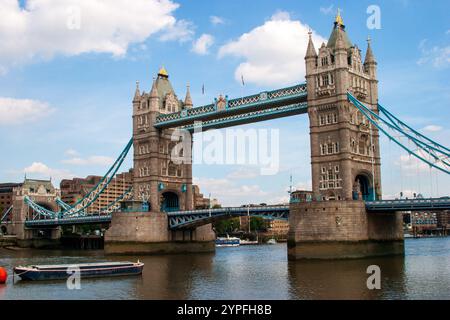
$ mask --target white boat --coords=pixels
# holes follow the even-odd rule
[[[272,245],[277,244],[277,241],[273,238],[269,239],[266,243]]]
[[[242,240],[240,240],[240,245],[257,245],[258,243],[258,241]]]
[[[240,239],[236,237],[232,237],[226,236],[228,237],[220,237],[216,239],[215,244],[216,242],[216,247],[236,247],[240,245]]]

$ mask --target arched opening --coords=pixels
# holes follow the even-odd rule
[[[166,192],[162,194],[161,212],[168,212],[179,211],[179,199],[177,194],[173,192]]]
[[[360,174],[356,176],[353,190],[354,196],[353,196],[355,200],[359,200],[370,201],[374,200],[373,189],[370,182],[369,178],[365,175]]]
[[[1,226],[1,227],[0,231],[1,230],[0,234],[7,235],[7,230],[6,226]]]

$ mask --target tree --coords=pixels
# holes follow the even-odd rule
[[[222,235],[232,233],[239,229],[240,227],[240,222],[239,218],[230,218],[232,219],[223,220],[216,222],[213,224],[217,234]]]
[[[263,218],[259,217],[251,217],[250,220],[250,229],[254,231],[258,231],[265,230],[266,228],[265,223]]]

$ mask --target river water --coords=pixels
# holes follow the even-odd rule
[[[371,259],[328,261],[307,261],[287,262],[286,244],[253,246],[243,246],[235,248],[218,248],[215,254],[166,255],[162,256],[111,257],[105,256],[102,251],[64,251],[22,250],[16,251],[0,249],[0,266],[6,267],[10,276],[14,265],[76,263],[114,260],[135,261],[139,259],[146,264],[142,276],[132,277],[93,279],[82,279],[80,290],[69,290],[65,281],[37,282],[25,282],[9,277],[6,285],[0,285],[0,299],[86,299],[90,300],[107,299],[450,299],[450,238],[431,238],[429,239],[406,239],[405,244],[406,252],[405,257],[391,257]],[[366,272],[369,265],[378,265],[381,269],[381,290],[368,290],[366,283],[369,276]]]

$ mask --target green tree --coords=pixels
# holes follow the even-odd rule
[[[253,231],[261,231],[266,229],[266,227],[264,219],[260,217],[251,217],[250,220],[250,229]]]
[[[232,219],[222,220],[214,223],[213,225],[217,233],[217,234],[222,235],[232,233],[239,229],[240,227],[240,222],[239,218],[230,218]]]

